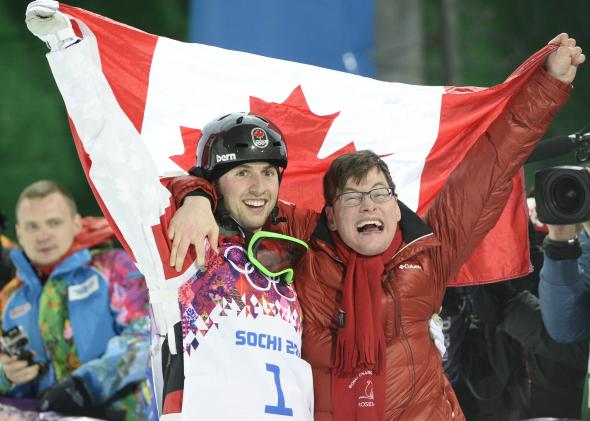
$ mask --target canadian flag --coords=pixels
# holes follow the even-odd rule
[[[123,243],[132,254],[152,290],[172,288],[195,274],[194,255],[188,257],[182,275],[168,267],[169,246],[164,229],[174,210],[164,178],[184,174],[195,163],[196,145],[203,124],[216,117],[233,111],[248,111],[266,116],[282,129],[288,144],[289,163],[281,189],[281,197],[300,206],[318,209],[322,207],[321,178],[333,159],[346,151],[370,149],[383,156],[390,168],[401,200],[420,214],[424,211],[468,150],[504,108],[510,99],[543,61],[551,47],[541,50],[519,67],[505,82],[491,88],[428,87],[384,82],[321,68],[202,45],[184,43],[146,33],[81,9],[61,4],[60,11],[71,17],[83,40],[67,49],[48,54],[50,65],[66,105],[77,150],[90,184],[104,212]],[[522,276],[530,271],[524,184],[521,174],[513,180],[513,193],[500,221],[473,254],[455,279],[454,285],[485,283]]]

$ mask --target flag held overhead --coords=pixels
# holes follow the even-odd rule
[[[149,34],[81,9],[61,4],[59,10],[73,19],[83,40],[71,47],[48,55],[51,67],[67,108],[77,149],[90,184],[103,210],[136,260],[151,288],[165,288],[190,278],[197,270],[189,255],[181,275],[168,267],[169,243],[165,232],[174,208],[166,185],[166,177],[184,174],[195,162],[196,143],[203,125],[214,117],[230,111],[247,111],[267,117],[281,128],[289,148],[289,164],[283,179],[280,198],[318,210],[323,207],[321,177],[336,156],[354,150],[371,149],[384,158],[390,168],[401,199],[419,213],[423,213],[467,152],[544,60],[553,47],[547,47],[531,57],[506,81],[492,89],[418,86],[384,82],[332,70],[197,44],[188,44]],[[513,182],[512,196],[500,220],[457,275],[455,285],[477,284],[517,277],[529,273],[527,222],[523,183],[521,174]],[[269,138],[263,129],[251,132],[254,146],[263,147]]]

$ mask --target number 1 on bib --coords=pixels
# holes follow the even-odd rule
[[[275,384],[277,391],[277,404],[274,406],[269,405],[265,405],[265,413],[287,416],[293,416],[293,412],[292,408],[287,408],[285,405],[285,399],[280,380],[280,369],[277,365],[266,363],[266,370],[273,373]]]

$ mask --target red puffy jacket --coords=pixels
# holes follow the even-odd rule
[[[403,245],[390,261],[382,278],[382,309],[383,327],[387,342],[385,420],[465,420],[458,401],[443,370],[440,355],[429,336],[428,319],[440,310],[445,288],[475,247],[498,220],[512,189],[513,178],[546,130],[553,117],[568,98],[570,88],[539,69],[467,154],[459,167],[454,171],[426,214],[420,218],[400,202]],[[296,209],[292,204],[280,203],[280,216],[286,216],[288,222],[264,227],[310,241],[312,247],[296,271],[296,286],[303,313],[303,356],[313,367],[315,402],[315,421],[332,421],[332,405],[331,371],[344,271],[332,248],[324,218],[312,212]],[[177,201],[187,192],[204,185],[191,177],[181,177],[172,188]]]

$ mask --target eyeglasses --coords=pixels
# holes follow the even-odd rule
[[[248,258],[251,263],[265,275],[277,277],[284,275],[284,280],[287,285],[292,284],[294,273],[293,269],[309,248],[305,242],[296,238],[281,234],[261,230],[253,234],[250,239],[246,238],[248,246]]]
[[[387,188],[383,187],[373,189],[367,192],[347,192],[340,194],[336,196],[333,203],[339,200],[344,207],[352,207],[359,206],[362,202],[365,196],[368,195],[374,203],[383,203],[388,201],[392,198],[394,194],[394,190],[391,188]]]

